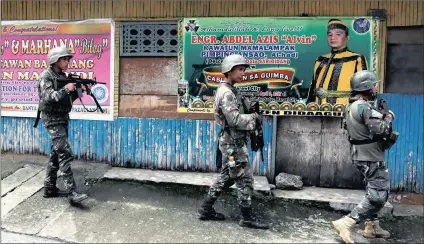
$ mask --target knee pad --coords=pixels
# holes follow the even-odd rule
[[[238,187],[238,200],[240,205],[245,206],[250,206],[251,202],[252,189],[248,186],[246,185],[242,187]]]
[[[368,199],[372,204],[383,205],[385,204],[388,198],[388,191],[386,190],[378,190],[369,188],[368,190],[367,188],[367,197]]]
[[[238,191],[240,191],[241,198],[245,200],[249,200],[251,197],[252,193],[252,189],[250,187],[246,186]]]
[[[240,197],[238,200],[240,206],[243,207],[250,207],[251,205],[251,200],[250,196],[248,197]]]
[[[222,191],[223,190],[218,189],[220,188],[210,187],[210,189],[208,191],[208,195],[213,198],[217,198],[221,195]]]

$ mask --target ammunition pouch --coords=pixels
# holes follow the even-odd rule
[[[238,178],[243,177],[245,173],[244,171],[245,165],[245,163],[241,162],[240,162],[237,160],[228,160],[227,165],[228,165],[229,173],[230,178],[234,179]]]
[[[228,127],[224,125],[224,128],[221,128],[220,133],[219,131],[218,137],[221,137],[225,134],[223,133],[228,133],[230,136],[232,141],[235,145],[236,147],[240,148],[244,146],[247,142],[245,137],[239,138],[234,138],[232,132]],[[216,147],[217,147],[216,152],[216,156],[215,160],[216,164],[216,167],[218,170],[222,168],[223,155],[220,149],[219,148],[219,139],[218,139]]]
[[[386,150],[390,150],[391,148],[396,142],[398,138],[399,134],[398,132],[391,132],[391,134],[386,138],[385,139],[383,144],[383,148]]]

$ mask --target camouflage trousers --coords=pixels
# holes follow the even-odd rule
[[[75,190],[75,183],[71,167],[71,163],[73,160],[73,154],[70,145],[68,141],[68,124],[57,124],[55,125],[45,126],[51,138],[51,148],[50,159],[48,163],[46,174],[45,184],[45,188],[53,188],[56,186],[57,176],[62,177],[66,190],[66,191],[71,192]]]
[[[235,183],[237,188],[237,196],[238,202],[241,207],[250,207],[251,203],[251,197],[253,189],[253,182],[254,184],[253,174],[252,170],[249,164],[249,158],[248,153],[247,144],[245,144],[240,147],[237,147],[233,145],[226,145],[224,146],[220,145],[220,149],[222,153],[223,166],[220,173],[218,177],[211,186],[209,190],[208,194],[211,198],[216,200],[221,194]],[[242,167],[241,171],[245,171],[238,177],[232,177],[231,170],[228,163],[228,155],[235,155],[235,161],[241,165]]]
[[[356,220],[358,223],[364,220],[373,220],[377,219],[377,214],[384,206],[388,199],[389,192],[390,188],[390,183],[388,174],[388,170],[386,166],[385,162],[354,161],[353,162],[358,168],[364,177],[364,180],[366,184],[366,195],[364,199],[354,208],[348,216]]]

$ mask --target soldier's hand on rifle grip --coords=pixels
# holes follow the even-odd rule
[[[380,99],[378,105],[378,109],[384,113],[384,114],[388,112],[389,111],[389,107],[387,101],[383,99]]]
[[[92,87],[92,84],[87,84],[85,85],[84,85],[81,87],[83,91],[86,91],[88,93],[89,90],[90,91]],[[88,90],[87,89],[88,87]]]
[[[392,120],[396,119],[395,118],[395,116],[393,112],[394,111],[389,110],[389,112],[385,115],[386,117],[391,119]]]
[[[64,87],[71,92],[74,91],[75,91],[76,87],[76,84],[74,83],[69,83],[64,86]]]

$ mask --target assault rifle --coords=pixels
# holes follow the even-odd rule
[[[74,75],[69,73],[65,78],[59,77],[61,78],[54,78],[54,86],[57,87],[57,83],[61,83],[63,86],[69,83],[75,83],[76,85],[76,89],[78,97],[85,110],[89,112],[94,112],[98,110],[98,109],[103,113],[104,113],[103,109],[101,107],[96,98],[87,85],[92,84],[90,85],[101,84],[107,84],[102,82],[98,82],[94,79],[95,80],[88,79],[84,79],[77,75]],[[93,110],[90,110],[86,108],[82,101],[81,97],[83,96],[82,93],[82,86],[84,86],[86,90],[86,93],[92,97],[96,104],[97,108]],[[40,118],[41,112],[39,109],[37,112],[37,116],[33,126],[35,129],[38,125],[38,123]]]
[[[76,85],[76,89],[78,97],[85,110],[89,112],[94,112],[100,109],[101,113],[104,113],[103,109],[102,109],[93,93],[91,91],[88,87],[88,85],[103,84],[107,84],[102,82],[97,82],[95,78],[93,80],[89,79],[84,79],[77,75],[71,74],[69,73],[67,77],[65,78],[56,78],[56,82],[60,83],[65,85],[69,83],[75,83]],[[91,96],[96,104],[96,109],[92,110],[87,109],[83,103],[81,99],[83,95],[82,94],[82,86],[84,86],[86,90],[86,93]]]
[[[383,99],[380,99],[378,102],[378,108],[383,115],[384,116],[386,116],[389,112],[389,107],[387,101]]]
[[[262,124],[258,124],[258,126],[254,131],[250,133],[251,145],[251,147],[252,151],[257,152],[258,149],[260,149],[261,153],[261,158],[262,162],[264,161],[263,156],[263,150],[264,144],[263,131]],[[256,103],[251,104],[249,111],[251,113],[256,113],[260,115],[260,113],[259,102],[254,102]]]
[[[384,143],[385,141],[384,145],[385,149],[390,150],[391,148],[396,142],[399,136],[399,132],[395,131],[394,132],[392,128],[388,137],[383,139]],[[382,99],[381,98],[378,102],[378,108],[383,115],[383,118],[388,114],[390,113],[389,106],[386,100]]]

